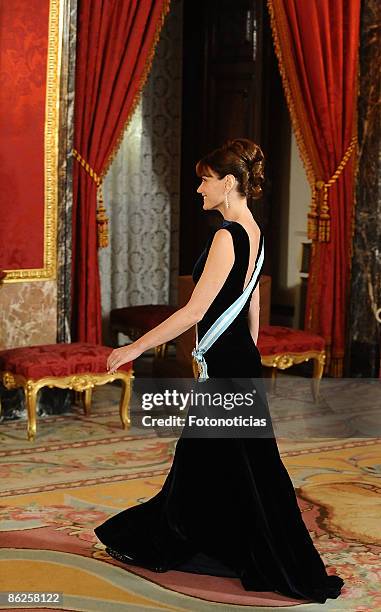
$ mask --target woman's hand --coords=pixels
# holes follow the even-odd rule
[[[134,343],[113,350],[110,354],[107,360],[107,368],[108,372],[112,374],[116,372],[119,367],[124,364],[132,361],[136,359],[141,355],[142,351],[138,349],[135,341]]]

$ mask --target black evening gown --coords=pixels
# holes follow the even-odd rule
[[[237,576],[246,590],[278,592],[287,596],[323,603],[329,598],[338,598],[344,581],[336,575],[327,575],[325,567],[303,522],[291,480],[281,460],[275,438],[191,438],[181,436],[177,443],[172,466],[160,492],[146,502],[118,513],[96,528],[95,533],[111,555],[119,560],[160,572],[171,569],[216,575]],[[205,354],[210,378],[261,378],[261,355],[251,337],[248,325],[249,298],[240,314]],[[235,252],[235,262],[221,290],[198,325],[200,339],[222,312],[242,294],[250,256],[250,241],[246,230],[237,222],[224,221],[222,226],[232,234]],[[193,269],[193,278],[196,283],[201,275],[212,240],[212,235]]]

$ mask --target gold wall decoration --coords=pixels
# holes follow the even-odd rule
[[[64,0],[50,0],[49,12],[46,94],[45,109],[44,152],[44,244],[43,267],[34,269],[5,270],[6,276],[3,281],[5,283],[51,280],[56,279],[57,261],[57,215],[58,193],[58,157],[59,105],[62,41],[63,19],[63,8]]]

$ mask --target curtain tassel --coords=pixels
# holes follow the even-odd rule
[[[98,248],[103,248],[108,247],[109,243],[109,222],[103,200],[102,185],[100,184],[97,190],[97,194],[98,204],[96,216],[97,228],[97,240]]]
[[[328,190],[329,184],[324,183],[324,181],[316,181],[316,187],[320,204],[319,209],[320,213],[319,214],[317,232],[318,233],[317,238],[319,242],[330,242],[330,218],[328,202]]]
[[[307,235],[309,239],[313,240],[317,240],[318,234],[318,221],[317,202],[316,185],[314,185],[312,192],[312,197],[311,201],[310,210],[308,214],[308,220]]]
[[[76,149],[72,149],[72,155],[81,165],[93,180],[97,187],[97,209],[96,213],[97,233],[97,244],[98,248],[106,248],[109,244],[109,224],[103,199],[102,186],[102,179],[89,164],[80,154]]]
[[[355,135],[351,140],[349,145],[342,159],[335,172],[327,182],[320,180],[315,181],[312,190],[312,196],[310,212],[308,214],[308,238],[314,240],[321,242],[330,242],[330,219],[328,199],[329,188],[336,182],[341,175],[357,144],[357,138]]]
[[[308,224],[307,235],[309,239],[321,242],[329,242],[330,238],[330,219],[328,203],[328,184],[324,183],[324,181],[319,180],[314,183],[310,210],[308,214]]]

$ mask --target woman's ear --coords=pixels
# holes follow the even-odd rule
[[[234,187],[236,182],[235,176],[231,174],[227,174],[225,178],[225,187],[226,191],[230,192]]]

